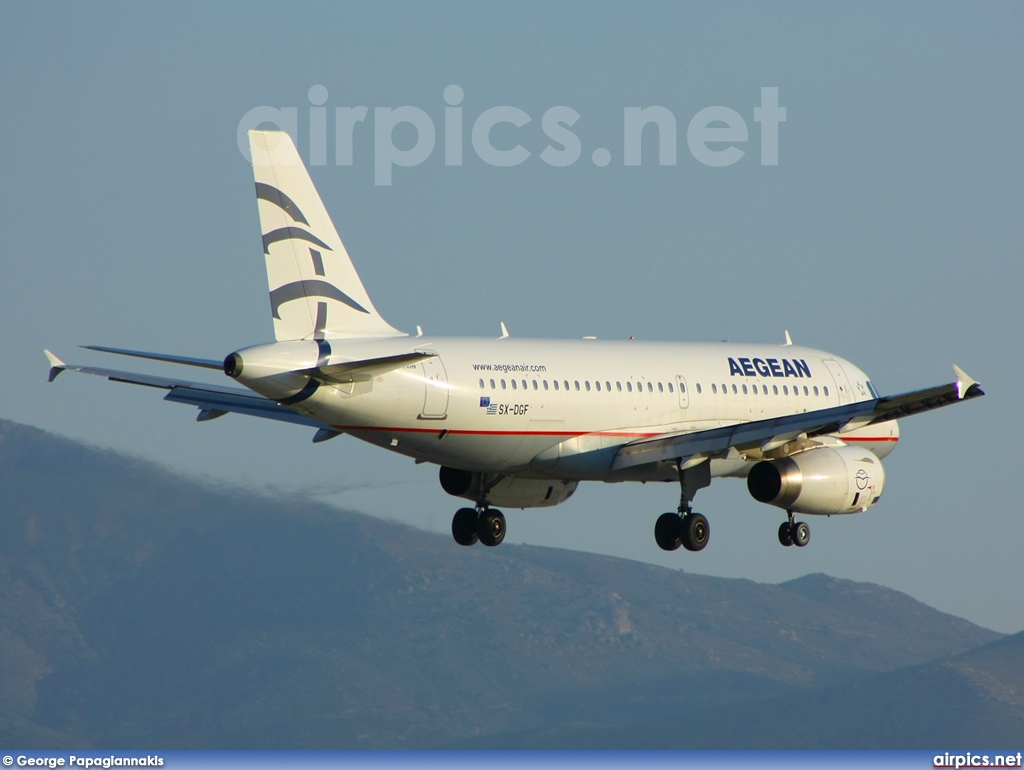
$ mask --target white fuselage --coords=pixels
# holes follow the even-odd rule
[[[399,337],[383,339],[284,342],[239,351],[246,363],[239,381],[256,391],[347,434],[417,459],[464,470],[577,480],[676,480],[678,472],[674,463],[660,463],[612,472],[612,461],[619,445],[642,438],[677,431],[693,431],[821,409],[876,397],[866,374],[848,361],[827,353],[802,347],[713,343],[673,343],[626,341]],[[309,392],[309,380],[294,370],[410,353],[425,352],[435,356],[352,383],[321,384]],[[894,448],[899,429],[893,421],[842,434],[842,442],[856,442],[882,458]],[[758,456],[733,451],[712,460],[712,476],[744,475]]]

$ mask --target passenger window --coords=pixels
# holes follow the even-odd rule
[[[829,396],[829,391],[826,385],[823,388],[823,393],[825,397]]]
[[[809,394],[809,390],[807,386],[803,386],[803,392],[805,396],[808,396]]]
[[[485,383],[483,379],[480,379],[479,382],[479,386],[481,390],[485,389]]]
[[[612,387],[610,381],[605,381],[606,390],[611,393]]]
[[[702,387],[700,383],[697,383],[696,385],[696,389],[698,394],[702,394]]]
[[[589,380],[584,381],[585,389],[589,393],[591,389],[591,385]]]
[[[543,380],[543,388],[545,391],[549,390],[549,384],[547,380],[545,380],[547,379]]]
[[[555,380],[554,382],[553,380],[554,390],[557,391],[559,390],[559,384],[557,380]]]
[[[767,385],[762,385],[763,395],[768,395],[768,389]]]
[[[674,388],[672,383],[670,381],[667,385],[667,388],[669,393],[673,393],[674,392]]]
[[[742,387],[742,391],[744,395],[748,394],[748,389],[746,384],[743,384]]]
[[[813,388],[813,392],[815,396],[818,396],[819,395],[819,391],[818,386],[814,386]]]
[[[616,390],[619,392],[623,391],[622,390],[622,385],[620,381],[616,381]]]
[[[738,394],[738,389],[736,384],[734,382],[732,385],[732,393],[734,394]]]
[[[779,395],[779,390],[777,385],[773,385],[773,395]]]
[[[717,394],[718,391],[717,384],[713,383],[712,386],[712,392],[713,394]]]
[[[632,392],[632,386],[631,382],[627,381],[626,383],[626,387],[628,392]]]
[[[602,388],[600,381],[595,381],[595,387],[598,392],[601,392]]]
[[[503,378],[500,382],[501,382],[501,389],[504,390],[506,389],[506,382]]]
[[[494,379],[490,379],[490,385],[491,389],[496,389],[496,387]]]
[[[513,380],[511,380],[511,385],[513,390],[517,390],[517,381]]]
[[[527,382],[525,379],[521,380],[523,390],[527,390],[528,388]]]
[[[537,379],[532,381],[533,390],[537,391],[539,388]]]
[[[580,391],[581,387],[580,386],[580,382],[578,381],[574,381],[575,390],[578,391]]]

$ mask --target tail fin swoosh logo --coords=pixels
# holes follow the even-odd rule
[[[291,198],[274,186],[261,182],[256,182],[256,187],[257,199],[268,201],[282,209],[293,221],[302,223],[308,226],[309,223],[299,208]]]
[[[369,314],[368,310],[332,284],[325,281],[313,280],[304,280],[286,284],[270,292],[270,295],[273,317],[280,320],[279,307],[286,302],[314,296],[336,300],[362,313]]]
[[[263,235],[263,245],[265,254],[269,254],[269,248],[273,243],[293,239],[297,239],[307,241],[316,245],[328,251],[332,251],[331,247],[311,233],[301,228],[289,226],[290,227],[279,228]]]

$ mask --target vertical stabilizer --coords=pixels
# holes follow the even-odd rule
[[[249,137],[276,340],[319,339],[358,337],[399,336],[403,334],[386,323],[373,306],[335,228],[289,135],[280,131],[250,130]]]

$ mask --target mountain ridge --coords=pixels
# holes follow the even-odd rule
[[[448,538],[309,501],[292,501],[211,487],[113,452],[96,449],[0,420],[0,488],[6,490],[0,524],[0,736],[10,744],[17,735],[35,745],[213,748],[427,748],[539,729],[568,731],[793,697],[897,669],[939,661],[1001,637],[889,589],[814,574],[779,586],[696,575],[637,562],[541,547],[507,544],[498,549],[461,549]]]

